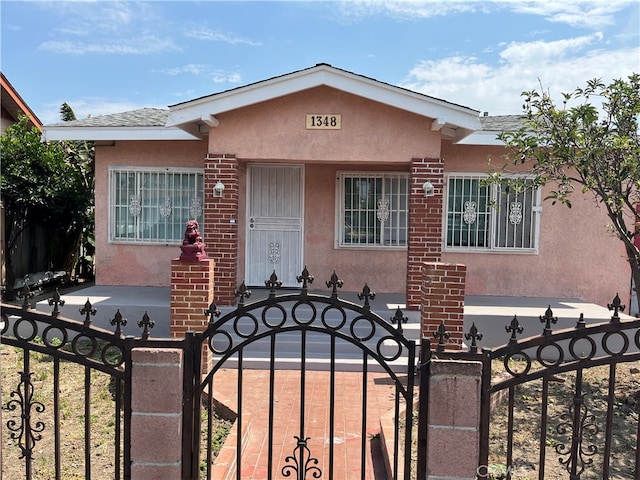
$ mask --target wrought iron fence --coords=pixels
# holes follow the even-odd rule
[[[65,478],[65,468],[73,467],[74,473],[84,469],[84,478],[93,478],[107,473],[102,470],[105,464],[112,466],[112,472],[106,475],[117,480],[130,478],[131,466],[130,450],[131,392],[131,353],[135,340],[122,334],[122,328],[127,322],[118,309],[111,322],[114,332],[92,326],[92,318],[98,312],[88,300],[79,312],[85,317],[83,322],[60,317],[60,309],[65,303],[57,290],[49,301],[52,311],[48,314],[31,309],[29,303],[30,294],[26,290],[22,307],[1,304],[1,343],[13,349],[18,365],[12,366],[15,375],[3,378],[2,400],[4,413],[2,419],[8,431],[8,437],[19,453],[9,459],[12,445],[6,445],[5,462],[21,462],[25,478]],[[104,434],[98,439],[95,431],[98,420],[93,408],[95,397],[109,396],[112,407],[106,421],[111,442],[108,447],[103,444]],[[73,404],[64,386],[66,376],[81,376],[78,388],[83,390]],[[142,338],[147,339],[154,322],[146,315],[137,323],[143,331]],[[103,450],[110,450],[111,459],[100,466],[99,474],[94,466],[99,456],[104,456]],[[71,425],[82,432],[77,444],[66,435]],[[43,365],[51,367],[51,374],[43,373]],[[48,451],[40,446],[46,442]],[[64,459],[73,464],[65,466]]]
[[[640,360],[640,319],[621,319],[619,313],[625,309],[617,295],[608,307],[613,313],[609,322],[588,325],[582,314],[572,329],[552,330],[558,320],[549,306],[539,318],[543,331],[538,335],[520,339],[524,329],[516,315],[506,327],[507,341],[503,346],[492,349],[481,349],[478,343],[483,337],[474,324],[465,336],[469,349],[461,352],[444,351],[447,334],[443,324],[433,335],[438,341],[435,356],[476,360],[483,362],[481,421],[481,441],[478,465],[478,478],[489,478],[499,470],[504,478],[519,478],[515,472],[526,473],[527,478],[567,478],[577,480],[593,474],[600,478],[640,478],[640,379],[632,380],[620,373],[621,366]],[[528,439],[515,439],[517,432],[526,428]],[[619,393],[623,379],[629,388],[627,392]],[[525,451],[516,452],[519,442],[526,444]],[[565,472],[557,477],[550,470]],[[625,460],[611,463],[623,455]],[[495,406],[505,402],[501,410]],[[538,443],[532,443],[534,435]]]

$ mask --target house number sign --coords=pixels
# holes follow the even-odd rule
[[[341,115],[337,114],[306,114],[306,129],[322,129],[337,130],[341,129]]]

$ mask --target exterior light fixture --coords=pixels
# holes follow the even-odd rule
[[[214,185],[213,189],[214,197],[222,197],[224,192],[225,186],[221,181],[219,181]]]
[[[429,183],[428,181],[424,183],[422,187],[424,191],[425,197],[430,197],[435,195],[435,190],[434,186],[430,181]]]

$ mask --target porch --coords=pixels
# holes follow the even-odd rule
[[[607,307],[569,298],[486,296],[466,295],[464,306],[464,332],[468,332],[473,324],[484,336],[478,343],[479,347],[491,348],[507,343],[509,336],[504,329],[516,315],[520,324],[524,328],[521,338],[539,334],[542,328],[539,318],[549,306],[558,320],[554,330],[574,327],[578,318],[583,314],[586,325],[609,321],[612,314]],[[86,316],[79,311],[88,299],[97,310],[92,322],[94,326],[112,330],[110,323],[118,309],[128,323],[122,327],[124,335],[139,335],[140,330],[137,324],[146,312],[155,323],[151,338],[170,338],[169,326],[170,306],[170,287],[98,286],[94,285],[62,294],[65,301],[64,316],[80,321]],[[406,310],[405,296],[400,294],[378,293],[371,303],[371,310],[387,321],[391,319],[399,306],[407,320],[403,327],[406,338],[420,341],[420,310]],[[251,296],[244,303],[256,302],[267,297],[269,291],[263,288],[253,288]],[[339,291],[339,298],[359,305],[358,292]],[[51,308],[46,300],[36,302],[36,310],[50,313]],[[219,307],[222,316],[236,307]],[[325,295],[328,291],[309,291]],[[633,318],[621,313],[621,319]]]

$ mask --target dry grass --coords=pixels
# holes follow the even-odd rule
[[[640,408],[640,362],[618,364],[616,371],[615,398],[613,407],[612,438],[610,461],[610,479],[620,480],[634,478],[635,470],[636,441],[638,429],[638,412]],[[539,461],[542,400],[542,379],[523,384],[515,388],[512,478],[520,480],[539,478]],[[544,479],[566,479],[569,475],[565,465],[569,456],[566,452],[571,446],[571,427],[563,431],[562,424],[566,422],[569,407],[573,402],[576,372],[568,372],[555,377],[549,382],[548,415],[545,444],[545,462]],[[592,455],[584,455],[585,464],[581,480],[602,479],[603,454],[605,446],[605,435],[608,400],[609,366],[601,366],[583,370],[582,388],[588,415],[594,415],[586,422],[595,426],[584,428],[582,439],[584,452],[590,445],[596,449]],[[492,414],[490,430],[490,463],[495,479],[505,478],[507,443],[507,418],[508,406],[505,400]]]
[[[84,387],[85,367],[65,361],[60,361],[60,388],[61,478],[68,480],[85,479],[85,392]],[[90,450],[92,479],[113,479],[115,474],[115,439],[116,415],[111,376],[92,369],[91,373]],[[32,424],[37,421],[44,422],[45,428],[40,434],[42,438],[36,442],[33,451],[32,476],[33,480],[48,480],[55,478],[53,392],[53,361],[49,356],[33,352],[30,357],[34,392],[33,401],[40,402],[45,406],[43,413],[33,412]],[[20,457],[21,452],[7,427],[7,422],[14,420],[19,423],[20,407],[12,411],[8,407],[11,400],[18,397],[11,395],[20,381],[19,372],[23,370],[23,350],[5,345],[0,345],[0,375],[2,414],[2,478],[11,479],[25,478],[25,462]],[[214,422],[216,433],[213,443],[215,455],[231,426],[232,422],[220,418],[216,415]],[[206,427],[207,412],[203,410],[203,422]]]

